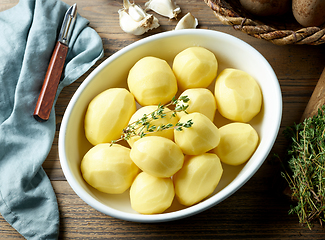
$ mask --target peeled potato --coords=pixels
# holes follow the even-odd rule
[[[188,108],[186,110],[187,113],[191,113],[198,112],[203,114],[208,117],[211,121],[213,121],[217,107],[215,98],[211,91],[205,88],[194,88],[192,89],[188,89],[183,92],[180,96],[187,96],[190,100],[186,103],[182,103],[184,104],[188,104]],[[180,118],[181,117],[187,114],[186,113],[182,111],[177,113],[177,114]]]
[[[190,206],[194,204],[199,202],[209,195],[214,191],[220,180],[223,172],[223,169],[220,160],[216,154],[212,153],[203,153],[205,154],[194,156],[186,156],[185,159],[183,168],[174,175],[173,180],[174,181],[176,197],[180,203],[186,206]]]
[[[120,145],[116,144],[112,145],[111,147],[109,143],[103,143],[95,146],[88,151],[83,158],[81,162],[81,169],[82,175],[86,182],[93,187],[102,192],[113,194],[118,194],[122,193],[128,189],[131,185],[134,179],[138,173],[139,169],[133,162],[130,157],[130,149]]]
[[[249,121],[260,112],[262,103],[262,95],[261,90],[255,79],[247,73],[243,71],[236,69],[227,68],[221,72],[217,78],[215,88],[215,95],[217,102],[217,106],[218,110],[222,116],[233,121],[245,122]]]
[[[219,144],[220,138],[218,129],[210,119],[201,113],[190,113],[180,118],[179,123],[185,123],[189,120],[193,120],[193,125],[189,128],[185,128],[181,131],[174,130],[174,139],[176,143],[182,150],[184,154],[193,155],[199,155],[204,153],[214,148]]]
[[[90,102],[85,116],[85,120],[84,124],[85,132],[86,137],[91,144],[95,145],[101,143],[107,143],[120,137],[123,129],[127,126],[129,120],[136,110],[136,106],[135,101],[133,96],[130,92],[123,88],[112,88],[103,92],[98,95]]]
[[[130,152],[130,156],[134,163],[143,171],[151,175],[156,177],[167,178],[173,175],[183,166],[184,156],[180,148],[171,140],[163,137],[157,136],[148,136],[142,138],[135,142]]]
[[[173,62],[173,70],[177,79],[178,85],[180,89],[184,90],[190,88],[203,88],[208,87],[215,78],[217,74],[218,67],[218,63],[216,58],[214,54],[210,51],[202,47],[189,47],[176,55]]]
[[[154,125],[158,127],[162,125],[166,125],[170,123],[174,125],[178,122],[178,116],[172,117],[172,113],[171,110],[166,107],[165,106],[163,113],[167,115],[166,116],[162,118],[160,117],[157,119],[151,121],[150,124]],[[138,109],[132,116],[129,122],[131,124],[144,117],[144,114],[150,118],[150,114],[158,109],[158,105],[153,105],[149,106],[146,106]],[[161,131],[153,132],[144,131],[147,135],[145,136],[159,136],[167,138],[171,140],[175,139],[174,138],[174,133],[173,128],[170,129]],[[139,140],[141,138],[138,136],[132,136],[128,141],[129,145],[132,147],[135,141]],[[136,131],[137,133],[140,131]]]
[[[170,101],[174,97],[178,90],[177,83],[175,76],[171,68],[166,61],[155,57],[144,57],[137,62],[131,69],[128,76],[127,81],[128,86],[131,92],[135,97],[139,104],[143,106],[152,105],[164,104]]]
[[[173,200],[175,195],[174,186],[172,180],[169,178],[158,178],[150,175],[142,171],[135,179],[130,189],[130,193],[131,207],[136,211],[143,214],[156,214],[164,212],[167,208],[171,206]]]
[[[227,164],[236,166],[241,164],[245,162],[249,159],[256,149],[259,141],[259,137],[256,131],[250,124],[246,123],[231,123],[226,125],[219,128],[220,136],[220,142],[218,146],[213,151],[218,155],[222,162]]]

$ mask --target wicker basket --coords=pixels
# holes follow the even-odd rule
[[[304,28],[295,21],[292,14],[289,14],[285,17],[269,18],[257,19],[244,10],[238,0],[205,0],[206,4],[213,10],[217,18],[225,25],[232,25],[234,29],[239,30],[256,38],[266,40],[278,45],[298,44],[317,45],[325,43],[325,30],[324,26],[320,27],[310,27]]]

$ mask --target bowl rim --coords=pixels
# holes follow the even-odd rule
[[[87,194],[73,177],[70,171],[67,157],[65,154],[65,145],[66,147],[65,135],[70,115],[74,106],[81,94],[92,79],[110,63],[125,53],[132,49],[145,44],[148,42],[177,35],[213,35],[219,37],[226,37],[227,41],[231,41],[235,43],[243,46],[256,54],[264,64],[268,65],[274,78],[277,79],[273,69],[266,59],[257,50],[247,43],[240,39],[229,34],[214,30],[202,29],[182,29],[184,30],[171,31],[159,33],[141,39],[117,51],[106,59],[90,73],[80,85],[72,97],[65,111],[61,124],[59,132],[58,149],[60,162],[62,170],[67,181],[75,193],[90,206],[99,211],[112,217],[124,220],[136,222],[165,222],[180,219],[194,215],[206,210],[216,205],[232,195],[246,183],[257,171],[264,162],[271,150],[274,144],[278,134],[282,117],[282,96],[279,83],[276,84],[277,96],[276,96],[279,112],[275,113],[277,121],[276,130],[271,137],[272,144],[270,144],[266,150],[262,160],[255,163],[251,166],[252,170],[247,174],[242,174],[238,176],[225,187],[218,192],[217,196],[212,196],[197,204],[177,211],[151,215],[147,215],[128,213],[121,211],[105,205]]]

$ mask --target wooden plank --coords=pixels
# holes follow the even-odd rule
[[[269,239],[322,239],[324,236],[323,228],[316,226],[313,232],[300,226],[297,222],[296,216],[288,216],[287,209],[289,203],[288,199],[280,193],[277,185],[278,181],[275,180],[273,167],[267,162],[254,177],[237,192],[225,201],[206,211],[191,217],[185,219],[172,222],[151,224],[147,223],[137,223],[116,219],[103,214],[92,208],[85,203],[75,194],[66,181],[53,181],[53,186],[57,196],[60,209],[60,239],[135,239],[139,238],[144,239],[160,239],[164,238],[191,239]],[[11,239],[22,239],[16,231],[0,217],[0,228],[1,236],[5,236]]]
[[[196,0],[176,1],[182,9],[181,17],[190,11],[199,21],[199,28],[215,30],[230,34],[243,40],[258,50],[269,62],[273,68],[279,80],[283,96],[283,117],[279,134],[275,144],[270,154],[258,172],[238,191],[226,200],[212,208],[197,215],[185,219],[167,223],[148,224],[128,222],[110,217],[99,212],[87,205],[75,194],[66,181],[60,165],[58,153],[58,136],[63,115],[68,104],[75,91],[94,68],[107,58],[124,47],[147,36],[158,33],[173,30],[176,25],[177,21],[159,17],[161,27],[141,36],[133,36],[125,33],[120,29],[118,21],[118,9],[122,8],[122,0],[65,0],[70,5],[77,3],[79,14],[90,20],[90,24],[100,35],[104,43],[105,56],[83,76],[74,83],[63,89],[56,104],[57,128],[52,148],[43,166],[51,180],[58,200],[60,213],[60,239],[175,239],[311,239],[325,239],[324,229],[317,225],[313,231],[300,226],[296,216],[287,214],[291,203],[282,193],[284,182],[280,175],[281,169],[278,161],[273,158],[273,153],[284,155],[287,143],[282,133],[283,129],[294,122],[298,122],[310,97],[324,66],[325,46],[277,46],[265,41],[254,38],[220,23],[203,0]],[[23,239],[4,219],[0,216],[0,239]],[[5,0],[0,2],[0,12],[17,4],[18,0]],[[135,2],[143,7],[146,0],[139,0]]]

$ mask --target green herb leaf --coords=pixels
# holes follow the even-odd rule
[[[301,224],[306,224],[311,230],[312,222],[316,220],[320,222],[325,222],[325,146],[324,136],[325,130],[325,106],[323,106],[314,117],[306,119],[301,123],[288,127],[284,131],[285,137],[289,140],[290,144],[287,150],[288,159],[284,164],[285,171],[281,174],[287,181],[292,192],[292,198],[297,200],[297,205],[291,207],[289,214],[297,214]]]
[[[122,140],[128,140],[134,136],[140,136],[140,138],[145,137],[149,133],[151,133],[170,129],[174,127],[178,131],[182,131],[183,127],[188,128],[192,126],[193,122],[191,120],[184,124],[178,125],[173,126],[173,124],[169,123],[165,125],[156,126],[151,122],[160,118],[166,118],[167,113],[171,112],[171,118],[176,117],[178,112],[183,112],[187,113],[186,110],[188,108],[188,104],[183,104],[188,102],[190,99],[186,96],[182,96],[179,98],[173,97],[170,103],[163,105],[159,104],[156,110],[149,114],[145,114],[138,120],[130,124],[125,128],[123,130],[120,138],[111,142],[111,145]],[[166,108],[171,106],[173,110],[166,111]]]

